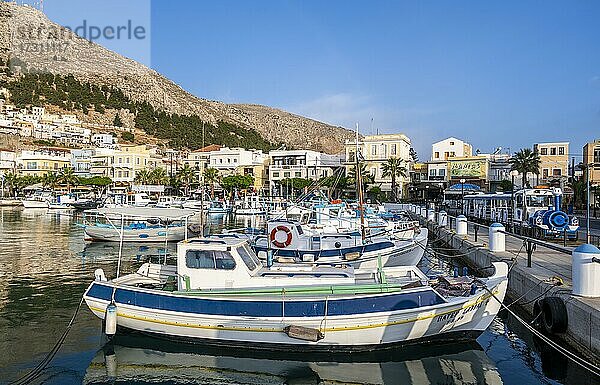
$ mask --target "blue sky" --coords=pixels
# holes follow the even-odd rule
[[[119,23],[128,18],[151,29],[148,40],[120,45],[114,42],[100,41],[127,56],[140,59],[197,96],[228,102],[265,104],[349,128],[359,121],[363,133],[371,132],[371,118],[375,130],[388,133],[403,132],[410,136],[422,160],[430,158],[430,143],[449,136],[463,138],[485,153],[499,146],[512,151],[539,141],[571,141],[571,154],[579,155],[584,142],[600,136],[600,1],[526,1],[502,2],[460,1],[232,1],[136,0],[132,2],[108,1],[93,3],[102,11],[93,12],[105,23]],[[68,7],[76,0],[45,0],[46,13],[55,21],[81,18],[90,6]],[[126,9],[114,10],[113,4],[128,3]]]

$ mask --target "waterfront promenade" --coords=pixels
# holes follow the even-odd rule
[[[507,234],[505,238],[505,252],[489,252],[489,227],[480,224],[468,223],[467,235],[458,235],[455,230],[453,217],[449,220],[447,226],[439,226],[437,221],[428,220],[421,215],[417,215],[422,224],[427,226],[435,238],[433,242],[446,244],[458,255],[462,256],[477,269],[486,268],[496,261],[506,261],[511,267],[509,278],[509,298],[504,304],[515,303],[532,315],[535,301],[546,297],[553,296],[560,297],[566,305],[568,317],[567,332],[554,336],[562,339],[592,362],[600,363],[600,298],[591,298],[572,295],[572,246],[564,247],[553,243],[538,241],[533,250],[526,240]],[[530,268],[528,264],[528,246],[531,253]]]

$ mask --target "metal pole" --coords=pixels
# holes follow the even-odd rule
[[[590,170],[590,165],[591,164],[587,163],[586,182],[587,189],[586,194],[587,195],[586,200],[586,243],[590,244],[591,242],[590,219],[590,180],[589,176]]]
[[[511,204],[510,223],[510,231],[514,233],[514,217],[516,209],[515,210],[514,199],[514,193],[515,189],[514,185],[515,181],[515,174],[511,175],[512,179],[511,194]]]

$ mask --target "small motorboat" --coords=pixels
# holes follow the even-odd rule
[[[236,207],[234,213],[237,215],[248,215],[246,216],[255,215],[266,215],[266,210],[260,199],[259,195],[246,195],[243,200],[241,206]]]
[[[27,209],[32,208],[48,208],[50,202],[53,198],[52,193],[45,191],[36,191],[33,195],[21,200],[23,207]]]
[[[132,330],[173,340],[237,347],[241,349],[262,348],[273,350],[370,351],[388,348],[396,345],[436,340],[467,340],[476,337],[485,330],[496,317],[507,288],[508,265],[503,262],[493,263],[493,274],[486,278],[441,276],[431,280],[415,266],[368,269],[311,265],[263,266],[246,241],[234,238],[226,239],[195,238],[178,243],[176,265],[145,263],[134,273],[119,276],[109,281],[101,268],[95,271],[95,279],[85,291],[84,300],[91,311],[105,321],[107,334],[114,334],[121,330]]]
[[[190,219],[196,215],[197,211],[171,208],[133,207],[123,207],[121,208],[103,208],[85,212],[84,233],[84,239],[93,241],[136,242],[176,242],[187,238],[191,230]]]

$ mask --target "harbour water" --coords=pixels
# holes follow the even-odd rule
[[[386,353],[355,356],[273,355],[220,350],[213,348],[171,343],[142,336],[132,335],[117,338],[112,345],[106,345],[99,320],[83,305],[66,340],[50,365],[34,383],[57,384],[117,384],[121,383],[152,384],[312,384],[335,383],[372,384],[580,384],[593,383],[591,379],[567,371],[568,365],[537,346],[531,336],[510,319],[498,319],[475,343],[444,346],[416,346]],[[65,329],[96,269],[103,268],[109,278],[115,275],[119,245],[114,244],[84,242],[81,229],[70,216],[17,208],[0,208],[0,383],[9,383],[35,367],[47,354]],[[123,252],[123,271],[130,271],[149,258],[164,258],[166,253],[174,253],[175,245],[125,245]],[[448,268],[448,264],[440,260],[424,260],[424,270]],[[247,219],[238,219],[225,225],[233,227],[246,227],[256,225]],[[214,229],[223,226],[223,217],[211,218]]]

